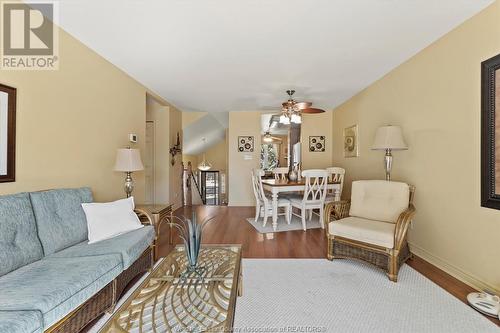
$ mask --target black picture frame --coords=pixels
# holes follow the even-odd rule
[[[6,170],[6,174],[0,174],[0,183],[5,182],[15,182],[15,169],[16,127],[16,112],[17,92],[16,88],[11,87],[6,85],[0,84],[0,91],[6,93],[8,97],[7,114],[7,133]]]
[[[495,151],[496,141],[500,138],[496,138],[495,132],[496,128],[495,119],[496,89],[497,71],[500,70],[500,54],[482,62],[481,67],[481,206],[494,209],[500,209],[500,193],[497,193],[495,184],[497,176],[495,169],[496,163],[495,158],[496,154]]]

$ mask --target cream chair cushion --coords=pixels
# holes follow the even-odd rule
[[[355,217],[349,217],[339,220],[330,222],[328,226],[329,235],[338,236],[379,246],[392,249],[394,245],[395,224],[391,223],[371,220]]]
[[[355,181],[352,183],[351,204],[349,215],[352,216],[374,220],[396,223],[398,217],[408,206],[410,193],[408,184],[400,182],[396,182],[380,180],[364,180],[362,181]]]

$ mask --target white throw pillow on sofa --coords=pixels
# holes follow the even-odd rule
[[[82,203],[82,207],[86,215],[88,231],[88,242],[89,244],[111,238],[130,231],[138,229],[143,227],[134,211],[135,206],[133,197],[119,200],[113,202],[105,203]]]

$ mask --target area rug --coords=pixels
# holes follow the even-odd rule
[[[335,260],[331,262],[324,259],[243,259],[243,296],[237,298],[234,328],[234,332],[378,332],[382,333],[397,332],[430,332],[443,333],[500,332],[497,326],[407,265],[401,268],[398,283],[390,282],[384,273],[367,264],[349,260]],[[107,314],[86,331],[96,333],[111,316]],[[140,285],[142,278],[121,299],[119,305]]]
[[[244,259],[243,264],[243,296],[238,298],[235,317],[235,332],[426,332],[453,333],[462,332],[500,332],[497,326],[407,265],[401,268],[398,283],[389,282],[384,273],[366,264],[349,260],[335,260],[331,262],[325,259]]]
[[[287,224],[284,216],[280,215],[278,218],[278,226],[276,232],[280,232],[298,230],[303,230],[302,227],[301,218],[294,215],[292,215],[292,219],[290,225]],[[246,221],[250,223],[259,233],[271,233],[275,232],[272,227],[272,217],[269,217],[267,223],[265,227],[262,226],[263,220],[262,216],[256,223],[253,216],[253,218],[247,218]],[[319,221],[319,217],[314,213],[310,222],[307,218],[306,221],[306,225],[307,229],[321,228]]]

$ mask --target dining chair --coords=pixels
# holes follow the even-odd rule
[[[324,223],[323,219],[324,211],[324,207],[327,189],[328,179],[328,174],[326,170],[316,169],[304,170],[301,177],[305,178],[305,186],[302,198],[299,196],[294,196],[289,198],[292,206],[301,210],[301,219],[303,230],[306,231],[306,213],[309,212],[309,220],[312,220],[312,212],[315,208],[319,210],[320,222],[322,228],[324,228]]]
[[[266,173],[261,169],[254,169],[252,172],[252,179],[253,189],[256,201],[256,209],[255,222],[257,222],[260,216],[263,216],[263,227],[265,227],[267,223],[268,218],[272,216],[273,207],[272,204],[272,199],[266,196],[262,183],[262,176]],[[291,220],[292,210],[291,204],[289,200],[285,198],[279,198],[277,204],[277,209],[283,208],[283,213],[278,212],[278,215],[285,215],[286,224],[290,224]]]
[[[287,177],[289,171],[288,167],[278,167],[273,170],[273,173],[275,180],[279,180],[284,181],[288,178]]]
[[[327,195],[325,201],[326,203],[341,200],[341,196],[343,188],[344,183],[345,169],[338,167],[330,167],[325,170],[328,172],[329,181],[332,182],[340,182],[340,185],[338,189],[335,189],[327,190]]]

